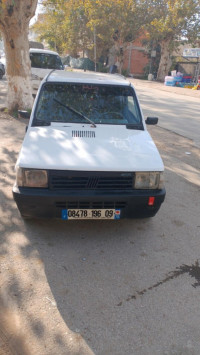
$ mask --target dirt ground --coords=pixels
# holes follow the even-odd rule
[[[193,184],[200,186],[200,149],[194,146],[193,142],[186,138],[156,126],[148,128],[160,152],[165,164],[170,169],[176,169],[176,173],[183,177]],[[14,163],[24,134],[27,121],[18,118],[14,118],[3,112],[0,112],[0,131],[2,136],[0,146],[0,173],[1,177],[4,182],[3,188],[8,190],[8,184],[11,185],[14,180]],[[12,309],[12,305],[7,304],[7,296],[4,292],[4,285],[7,283],[2,266],[0,270],[1,275],[0,284],[0,355],[26,355],[31,354],[28,344],[25,342],[21,332],[21,324],[17,314]],[[6,160],[10,160],[10,171],[5,170],[5,164]],[[1,266],[5,256],[2,249],[0,253]],[[6,152],[7,146],[14,156],[8,156]],[[5,201],[5,208],[7,202]],[[9,197],[11,194],[9,191]],[[82,355],[78,352],[76,353]]]

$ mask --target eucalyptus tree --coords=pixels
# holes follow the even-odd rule
[[[31,108],[33,102],[30,78],[30,69],[29,48],[28,35],[30,19],[34,16],[37,4],[37,0],[0,0],[0,29],[3,38],[6,58],[6,74],[8,82],[8,87],[7,106],[10,111],[20,108]]]

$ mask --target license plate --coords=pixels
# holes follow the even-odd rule
[[[112,209],[66,209],[62,210],[62,218],[63,220],[80,219],[120,219],[120,210]]]

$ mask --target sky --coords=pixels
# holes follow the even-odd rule
[[[41,12],[42,12],[42,6],[41,5],[37,5],[35,16],[30,20],[30,26],[34,24],[36,22],[38,13]]]

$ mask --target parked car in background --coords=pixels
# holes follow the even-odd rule
[[[0,60],[0,79],[2,79],[5,74],[5,66]]]
[[[30,48],[29,53],[30,53],[31,67],[31,78],[32,84],[33,94],[36,94],[41,82],[46,75],[52,70],[64,70],[64,66],[58,53],[53,51],[35,48]]]
[[[165,197],[165,191],[163,177],[164,166],[158,151],[147,129],[145,124],[157,124],[158,118],[150,117],[144,120],[134,87],[129,81],[119,75],[111,74],[59,71],[55,71],[46,77],[41,84],[37,97],[34,104],[25,138],[16,165],[16,180],[13,190],[13,195],[21,214],[24,218],[37,217],[56,217],[64,220],[73,219],[113,219],[143,217],[153,217],[158,211]]]

